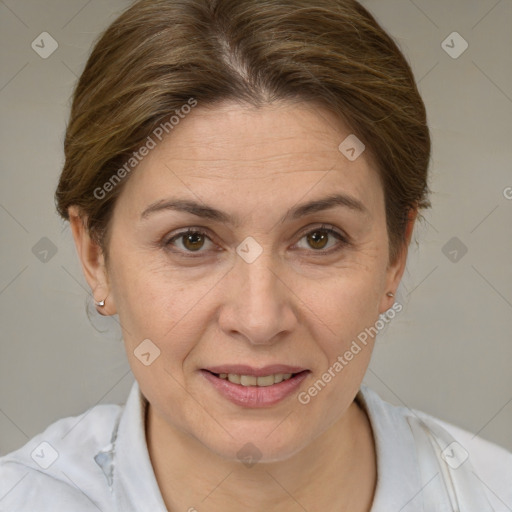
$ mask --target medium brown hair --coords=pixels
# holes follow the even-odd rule
[[[88,231],[108,258],[108,229],[115,202],[129,176],[100,199],[93,193],[106,183],[146,141],[156,127],[193,98],[200,105],[212,105],[223,100],[232,100],[258,107],[279,100],[306,101],[320,104],[336,114],[364,144],[376,164],[384,191],[387,228],[390,244],[390,262],[394,261],[404,245],[406,226],[411,210],[429,207],[427,177],[430,154],[430,139],[425,109],[409,65],[393,39],[384,31],[369,12],[354,0],[142,0],[135,3],[112,23],[96,43],[76,87],[64,144],[65,163],[55,195],[57,210],[62,217],[69,220],[68,207],[78,205]]]

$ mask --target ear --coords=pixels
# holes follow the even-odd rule
[[[110,289],[107,270],[102,249],[90,236],[86,228],[85,223],[86,219],[77,206],[70,206],[68,210],[70,224],[75,244],[85,278],[90,286],[95,301],[100,301],[106,299],[103,307],[96,309],[103,315],[112,315],[117,313],[112,295],[110,295]]]
[[[395,299],[386,295],[389,291],[395,294],[405,270],[407,260],[408,250],[418,212],[418,208],[414,208],[409,212],[405,235],[405,240],[401,250],[395,261],[388,266],[386,278],[386,285],[379,309],[379,313],[383,313],[393,306]]]

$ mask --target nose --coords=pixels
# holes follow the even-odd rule
[[[229,336],[239,336],[244,338],[253,345],[267,345],[275,343],[288,333],[292,332],[297,322],[294,305],[298,299],[293,292],[293,286],[287,282],[282,268],[272,263],[272,256],[264,251],[254,262],[248,263],[238,256],[233,268],[226,277],[222,293],[225,298],[219,314],[219,327]]]

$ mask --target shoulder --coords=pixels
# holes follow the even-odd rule
[[[76,512],[95,510],[99,506],[107,504],[109,497],[107,481],[103,472],[95,460],[95,456],[112,442],[124,405],[96,405],[80,415],[60,419],[49,426],[17,450],[0,457],[0,511],[35,512],[50,510],[57,512],[72,510]]]
[[[444,448],[442,456],[453,468],[461,467],[469,460],[477,478],[481,481],[490,501],[495,504],[497,511],[500,503],[512,508],[512,452],[469,431],[433,416],[419,411],[415,411],[446,432],[453,438],[452,443]],[[504,510],[510,510],[510,508],[500,508]]]
[[[398,459],[402,467],[406,458],[414,458],[414,465],[409,466],[409,472],[417,471],[422,482],[427,481],[430,476],[438,473],[443,481],[442,488],[450,488],[461,499],[469,495],[476,500],[482,492],[495,511],[512,509],[512,453],[506,449],[482,438],[462,428],[419,410],[406,407],[393,405],[385,401],[374,391],[362,385],[359,395],[368,414],[374,431],[376,442],[385,453],[399,452],[402,456]],[[428,486],[433,488],[438,482],[434,482]]]

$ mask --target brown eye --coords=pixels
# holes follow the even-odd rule
[[[324,249],[328,241],[329,236],[326,231],[317,230],[307,235],[308,243],[315,249]]]
[[[189,234],[181,235],[183,238],[183,245],[187,250],[196,251],[201,248],[204,244],[204,236],[200,233],[191,233]]]
[[[199,253],[206,251],[202,250],[208,240],[213,246],[213,244],[205,232],[197,230],[190,229],[188,230],[177,234],[164,243],[165,247],[174,252],[189,253]]]
[[[307,232],[301,239],[306,239],[307,247],[297,245],[302,249],[308,249],[314,253],[315,252],[322,254],[336,251],[341,249],[345,246],[349,245],[347,238],[341,233],[327,226],[323,226]],[[338,240],[338,243],[331,244],[331,246],[326,249],[330,239],[334,238]]]

